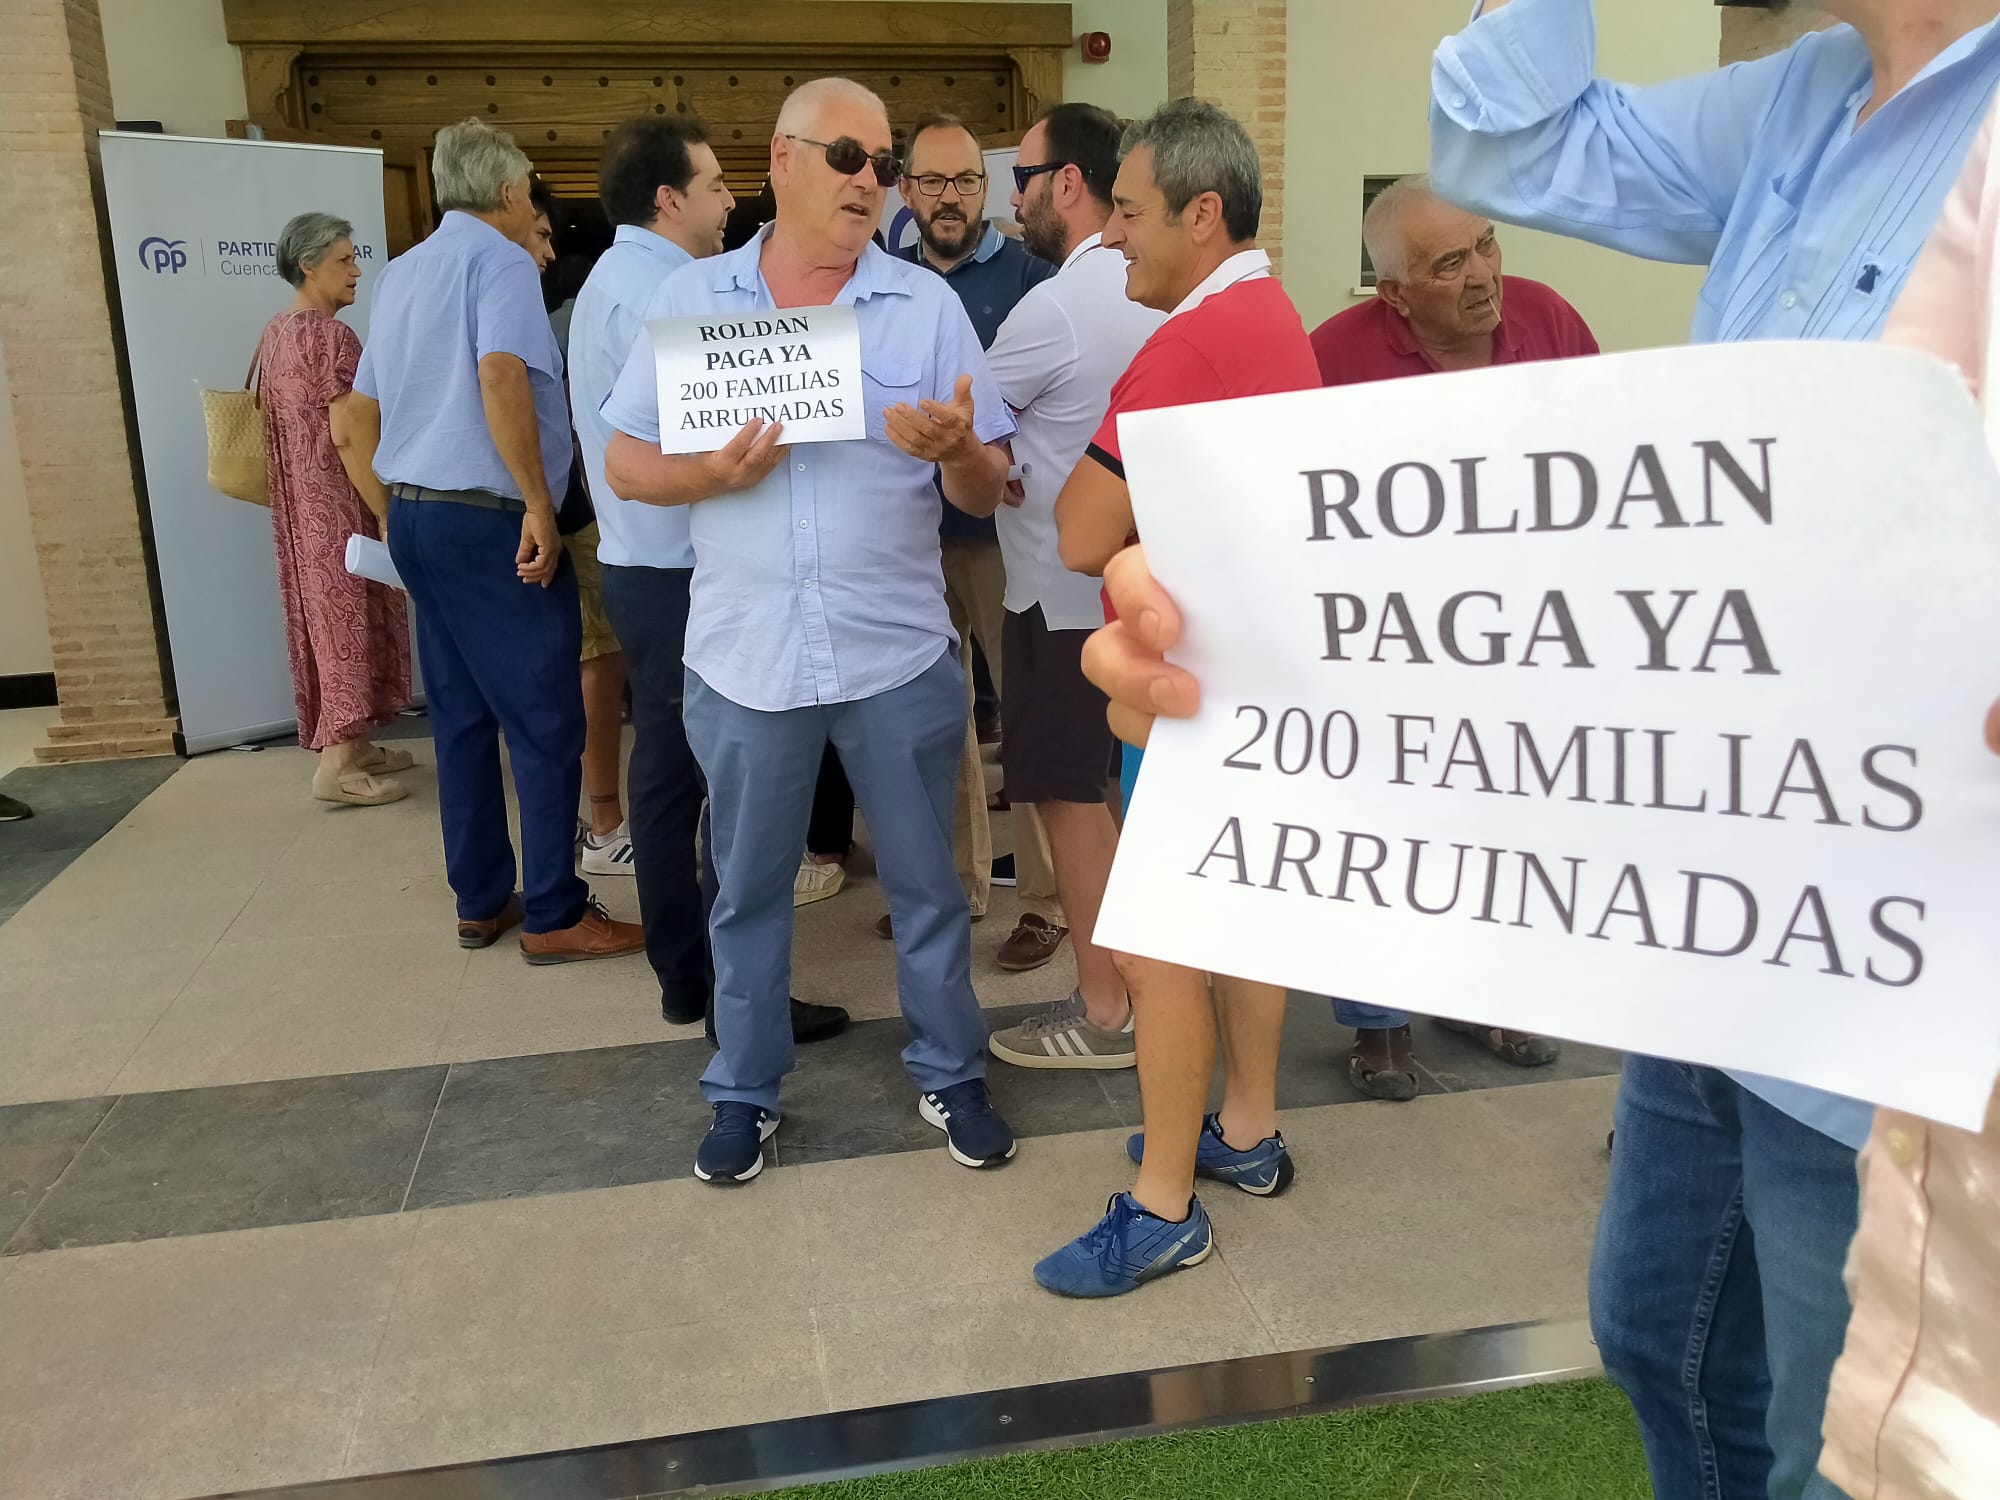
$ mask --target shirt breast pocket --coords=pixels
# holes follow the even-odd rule
[[[916,406],[921,397],[921,369],[917,364],[883,356],[864,357],[862,370],[865,394],[865,416],[869,438],[886,440],[885,413],[890,406],[900,404]]]

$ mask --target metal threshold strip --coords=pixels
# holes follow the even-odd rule
[[[1601,1369],[1586,1323],[1518,1324],[1113,1375],[559,1452],[208,1497],[219,1500],[426,1500],[658,1500],[687,1495],[737,1494],[927,1467],[1016,1452],[1074,1447],[1188,1429],[1225,1426],[1399,1402],[1442,1398],[1585,1377]]]

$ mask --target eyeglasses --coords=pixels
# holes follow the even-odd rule
[[[1033,179],[1040,175],[1057,171],[1074,164],[1057,161],[1026,167],[1015,165],[1012,169],[1017,191],[1025,193]]]
[[[965,173],[952,176],[937,174],[927,174],[908,178],[922,195],[933,198],[941,197],[947,185],[953,186],[960,198],[969,198],[981,191],[988,178],[982,173]]]
[[[875,180],[881,187],[896,186],[902,175],[901,162],[892,152],[870,154],[861,143],[851,137],[843,136],[832,142],[826,142],[787,133],[787,138],[822,149],[829,167],[842,176],[853,176],[872,163]]]

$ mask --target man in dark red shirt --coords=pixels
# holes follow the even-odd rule
[[[1396,181],[1374,200],[1363,222],[1364,241],[1378,277],[1376,298],[1330,318],[1311,337],[1322,381],[1329,386],[1596,354],[1599,346],[1583,318],[1559,294],[1539,282],[1502,275],[1502,255],[1493,223],[1438,198],[1423,175]],[[1348,1069],[1354,1086],[1373,1097],[1399,1101],[1415,1098],[1418,1082],[1408,1013],[1336,998],[1334,1017],[1357,1034]],[[1521,1067],[1546,1066],[1560,1056],[1559,1044],[1538,1035],[1442,1020],[1437,1024],[1474,1037],[1501,1059]]]
[[[1316,387],[1319,373],[1299,316],[1255,243],[1262,205],[1260,166],[1254,146],[1238,123],[1212,105],[1181,99],[1128,130],[1102,244],[1125,255],[1127,297],[1169,315],[1112,389],[1108,414],[1055,503],[1061,560],[1069,569],[1097,576],[1135,531],[1118,425],[1120,413]],[[1283,989],[1222,976],[1210,976],[1157,961],[1117,954],[1135,1016],[1137,1061],[1146,1129],[1127,1144],[1140,1172],[1132,1192],[1115,1195],[1101,1224],[1035,1266],[1037,1282],[1067,1296],[1112,1296],[1210,1256],[1214,1234],[1192,1187],[1199,1174],[1262,1196],[1276,1195],[1292,1181],[1292,1165],[1276,1123],[1276,1073],[1285,1002]],[[1221,1111],[1203,1118],[1220,1022],[1227,1084]]]
[[[1598,344],[1581,315],[1552,288],[1529,279],[1502,276],[1502,256],[1493,223],[1437,198],[1425,176],[1403,177],[1375,198],[1364,220],[1364,241],[1378,278],[1375,298],[1328,319],[1311,338],[1323,385],[1347,385],[1438,372],[1598,354]]]

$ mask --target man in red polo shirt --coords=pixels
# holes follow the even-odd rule
[[[1597,342],[1582,317],[1554,290],[1536,281],[1502,275],[1502,255],[1493,223],[1439,199],[1422,175],[1402,178],[1376,197],[1363,221],[1364,242],[1378,277],[1376,298],[1330,318],[1311,337],[1323,383],[1332,386],[1599,353]],[[1335,998],[1335,1019],[1357,1035],[1349,1060],[1350,1081],[1374,1098],[1403,1101],[1416,1097],[1418,1082],[1408,1013]],[[1502,1060],[1519,1067],[1547,1066],[1560,1056],[1559,1044],[1534,1034],[1441,1020],[1438,1025],[1472,1036]]]
[[[1355,384],[1429,373],[1598,354],[1598,344],[1581,315],[1551,287],[1522,277],[1503,277],[1501,252],[1493,222],[1448,204],[1431,190],[1427,176],[1403,177],[1376,197],[1364,219],[1363,238],[1378,278],[1375,298],[1328,319],[1310,337],[1325,386]]]
[[[1181,99],[1128,130],[1102,243],[1125,257],[1127,297],[1169,315],[1112,389],[1108,414],[1055,503],[1061,561],[1075,571],[1097,576],[1134,533],[1118,424],[1120,413],[1316,387],[1319,373],[1299,316],[1255,243],[1262,205],[1260,165],[1254,146],[1238,122],[1210,104]],[[1160,962],[1117,954],[1135,1016],[1137,1063],[1146,1129],[1127,1145],[1140,1170],[1132,1192],[1115,1194],[1101,1224],[1035,1266],[1036,1281],[1062,1296],[1112,1296],[1210,1256],[1213,1229],[1192,1188],[1197,1175],[1223,1181],[1258,1196],[1276,1195],[1292,1180],[1292,1165],[1276,1123],[1276,1073],[1285,1002],[1283,989],[1221,976],[1211,976]],[[1222,1110],[1203,1118],[1220,1022],[1227,1082]]]

